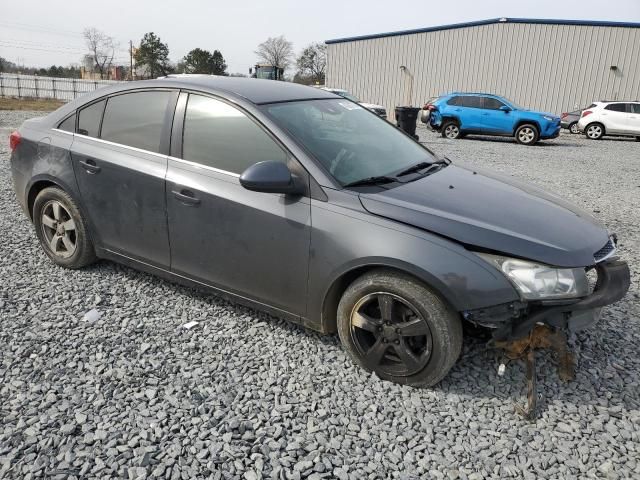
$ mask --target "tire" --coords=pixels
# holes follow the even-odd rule
[[[595,122],[597,123],[592,123],[588,125],[584,130],[585,136],[590,139],[594,140],[598,140],[602,138],[605,132],[605,128],[602,124]]]
[[[568,128],[571,134],[579,134],[579,131],[577,122],[574,122],[570,124]]]
[[[451,120],[444,122],[442,127],[441,132],[442,137],[452,139],[457,139],[461,137],[461,132],[458,123],[454,121]]]
[[[636,136],[635,139],[636,141],[640,142],[640,136]]]
[[[515,136],[517,142],[523,145],[534,145],[538,141],[539,137],[539,133],[538,129],[535,125],[531,124],[523,124],[516,129]]]
[[[77,269],[93,263],[96,259],[94,247],[89,235],[86,223],[73,199],[63,190],[57,187],[49,187],[42,190],[37,196],[34,203],[32,214],[33,222],[36,230],[36,234],[44,251],[51,259],[56,264],[69,269]]]
[[[339,337],[345,349],[354,362],[366,370],[377,374],[381,379],[404,385],[417,386],[433,386],[445,377],[460,355],[463,334],[460,316],[439,295],[411,276],[382,269],[369,272],[353,282],[344,293],[339,303],[337,313]]]

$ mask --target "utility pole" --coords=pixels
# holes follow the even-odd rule
[[[134,79],[133,72],[133,49],[132,42],[130,39],[130,80],[132,80]]]

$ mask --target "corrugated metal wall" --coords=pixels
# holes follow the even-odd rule
[[[364,101],[385,105],[392,116],[394,106],[410,104],[421,107],[428,98],[452,91],[474,91],[496,93],[529,108],[558,113],[586,106],[594,100],[640,99],[640,28],[599,26],[533,24],[505,22],[478,26],[328,44],[326,86],[345,88]],[[613,65],[619,67],[615,72],[609,68]],[[399,68],[406,65],[408,74]]]

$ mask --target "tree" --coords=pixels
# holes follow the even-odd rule
[[[263,43],[259,44],[257,49],[254,53],[258,56],[259,60],[270,65],[283,68],[285,70],[291,65],[293,56],[293,44],[282,36],[276,37],[270,37],[265,41]]]
[[[326,66],[326,45],[321,43],[312,43],[304,49],[296,61],[297,69],[298,67],[298,76],[302,78],[309,78],[310,83],[324,83]]]
[[[112,64],[115,52],[116,44],[113,38],[107,35],[103,32],[92,27],[93,28],[87,28],[82,32],[89,52],[88,57],[91,57],[92,67],[100,74],[100,78],[104,79]]]
[[[144,35],[139,47],[135,52],[134,56],[137,66],[144,66],[147,68],[149,77],[154,78],[160,74],[165,76],[173,70],[168,60],[169,49],[167,44],[161,42],[160,38],[150,31]]]
[[[220,51],[214,50],[212,57],[213,65],[213,75],[229,75],[226,71],[227,65]]]
[[[222,55],[218,50],[214,50],[213,54],[209,51],[197,48],[190,51],[183,59],[183,66],[184,73],[210,74],[217,75],[227,75],[226,70],[227,66]]]

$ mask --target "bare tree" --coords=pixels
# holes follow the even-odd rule
[[[282,35],[278,37],[270,37],[265,41],[258,45],[257,49],[254,53],[258,56],[259,60],[264,62],[270,65],[283,68],[285,70],[291,65],[293,56],[293,44]]]
[[[312,43],[304,49],[296,61],[299,77],[306,79],[311,83],[324,83],[325,78],[326,60],[326,45],[321,43]]]
[[[116,47],[116,43],[113,37],[108,36],[103,32],[93,27],[87,28],[82,32],[89,52],[88,56],[92,58],[92,67],[100,74],[100,78],[104,79],[106,74],[108,73],[112,64]]]

